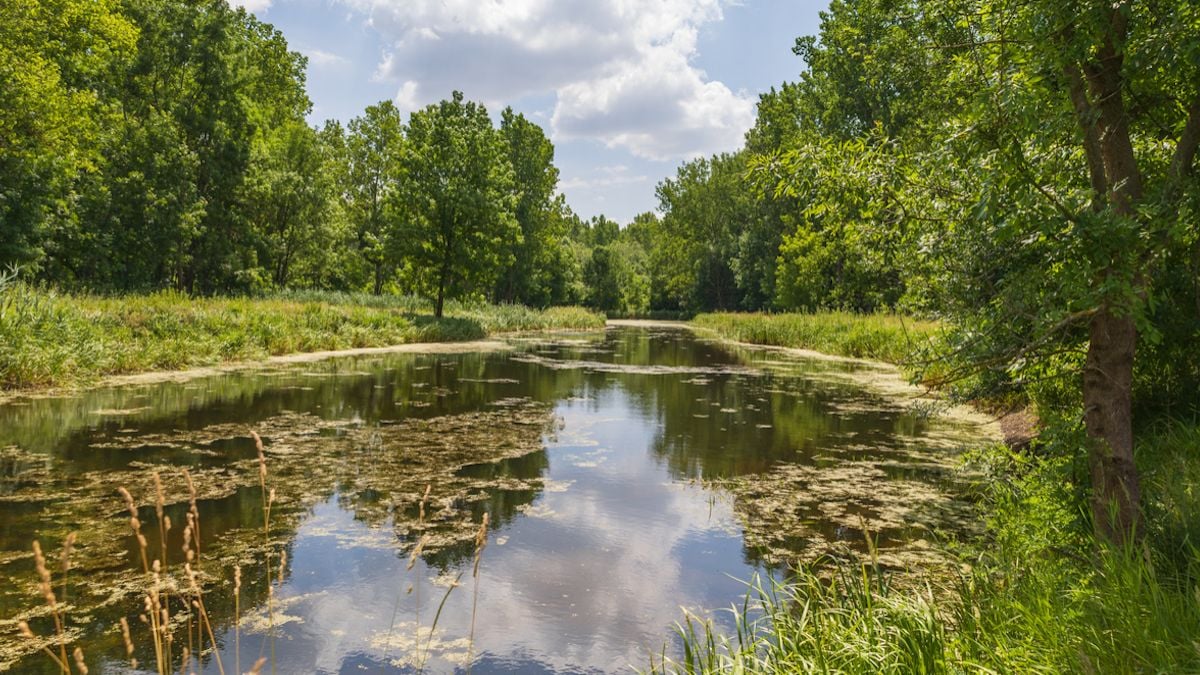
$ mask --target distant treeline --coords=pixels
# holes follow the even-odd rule
[[[391,102],[376,104],[345,126],[335,121],[314,129],[305,120],[312,107],[305,90],[305,57],[290,50],[280,31],[222,0],[13,0],[0,27],[0,241],[0,266],[20,266],[24,276],[66,288],[118,293],[172,288],[200,294],[251,293],[281,287],[424,294],[436,300],[439,314],[444,297],[473,297],[540,306],[586,302],[608,308],[615,289],[627,285],[604,247],[616,237],[617,226],[602,218],[587,224],[570,212],[558,190],[553,148],[540,127],[506,109],[497,128],[484,108],[455,94],[404,119]]]

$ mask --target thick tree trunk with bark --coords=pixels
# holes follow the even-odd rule
[[[1089,461],[1092,491],[1091,508],[1095,533],[1104,540],[1120,544],[1139,537],[1140,505],[1140,486],[1133,454],[1132,392],[1134,359],[1138,337],[1132,306],[1145,298],[1147,279],[1139,272],[1134,273],[1132,298],[1106,298],[1092,317],[1082,383],[1085,428],[1089,439]],[[1091,183],[1095,194],[1094,209],[1108,209],[1115,217],[1133,220],[1138,218],[1136,206],[1143,196],[1142,178],[1132,143],[1129,117],[1123,103],[1122,54],[1118,46],[1125,42],[1129,16],[1120,8],[1111,8],[1107,35],[1097,46],[1094,56],[1082,65],[1082,73],[1069,66],[1066,72],[1070,86],[1070,97],[1081,127]],[[1125,261],[1113,260],[1111,269],[1102,270],[1095,283],[1103,283],[1111,275],[1140,263],[1137,251],[1127,251],[1116,254],[1130,256]]]
[[[1092,490],[1091,508],[1095,530],[1104,540],[1120,543],[1138,535],[1140,493],[1138,477],[1133,455],[1132,411],[1131,400],[1134,358],[1138,334],[1132,317],[1115,315],[1110,308],[1104,308],[1092,318],[1082,385],[1085,427],[1090,440],[1089,461]]]

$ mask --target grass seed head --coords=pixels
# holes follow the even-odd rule
[[[77,532],[72,532],[67,535],[64,544],[61,559],[61,569],[64,574],[69,571],[71,566],[70,559],[77,536]]]
[[[81,675],[88,675],[89,671],[85,663],[83,651],[80,647],[76,646],[73,651],[73,658],[77,669]]]

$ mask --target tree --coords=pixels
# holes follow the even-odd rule
[[[0,157],[0,265],[41,265],[47,241],[64,228],[75,228],[78,178],[93,171],[100,160],[99,146],[100,122],[107,112],[102,98],[108,72],[131,55],[137,29],[120,14],[116,0],[11,0],[5,3],[4,19],[0,24]]]
[[[514,178],[504,137],[494,128],[483,105],[465,101],[461,92],[454,92],[451,98],[411,114],[403,162],[405,170],[397,211],[404,215],[399,219],[397,242],[411,265],[417,285],[435,298],[435,315],[442,318],[446,295],[454,297],[490,288],[511,257],[508,242],[520,239],[520,226],[515,217]]]
[[[391,272],[392,252],[394,245],[390,239],[396,227],[389,199],[396,189],[400,178],[400,161],[406,150],[404,141],[402,120],[399,112],[390,100],[366,108],[363,115],[350,121],[346,139],[348,211],[349,218],[356,225],[358,250],[370,268],[372,277],[371,290],[376,295],[381,294]]]
[[[515,196],[515,216],[521,230],[521,236],[509,242],[509,263],[499,276],[494,294],[495,300],[545,306],[552,298],[551,281],[557,273],[555,266],[559,264],[558,248],[561,233],[554,228],[559,221],[553,212],[559,172],[553,163],[554,147],[541,128],[507,107],[501,114],[500,133],[505,142],[508,159],[513,169]]]
[[[255,147],[247,189],[247,212],[259,233],[262,261],[267,264],[272,283],[277,287],[286,287],[292,279],[297,261],[314,255],[323,247],[331,243],[329,233],[332,184],[318,134],[304,122],[289,121],[270,132],[264,140]]]
[[[661,231],[670,237],[655,251],[654,267],[670,270],[666,282],[668,291],[682,309],[735,309],[741,304],[732,265],[739,237],[754,208],[744,180],[745,164],[742,154],[722,154],[711,158],[694,160],[679,167],[675,178],[662,181],[656,190],[664,216]]]
[[[1088,440],[1092,521],[1100,538],[1122,543],[1139,531],[1139,483],[1133,455],[1132,391],[1139,343],[1160,337],[1150,311],[1162,296],[1163,260],[1195,238],[1200,189],[1193,166],[1200,135],[1199,9],[1191,2],[971,2],[928,8],[931,22],[954,27],[960,36],[942,47],[952,60],[951,78],[960,102],[942,128],[943,146],[923,152],[909,171],[910,182],[927,186],[909,206],[923,215],[922,247],[946,270],[934,278],[962,326],[956,348],[968,361],[1023,373],[1057,359],[1078,365],[1083,426]]]

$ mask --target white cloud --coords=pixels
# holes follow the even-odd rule
[[[643,174],[632,174],[628,167],[623,165],[601,166],[595,170],[594,174],[588,177],[573,177],[565,179],[560,182],[560,189],[576,189],[583,188],[592,189],[622,185],[651,182],[653,178]]]
[[[334,53],[317,49],[302,50],[310,64],[317,67],[329,67],[346,65],[350,63],[349,59]],[[250,0],[253,1],[263,1],[261,0]]]
[[[265,12],[272,6],[272,0],[230,0],[230,5],[234,7],[244,7],[248,12],[255,13]]]
[[[732,91],[721,82],[711,81],[690,62],[696,53],[696,36],[702,25],[722,19],[724,0],[340,0],[347,5],[369,16],[368,22],[385,40],[388,50],[377,67],[374,78],[397,86],[397,104],[407,104],[409,110],[446,97],[454,88],[494,106],[529,95],[553,93],[557,100],[549,124],[556,139],[591,139],[653,160],[686,157],[735,148],[753,120],[753,98]]]
[[[414,81],[409,81],[405,82],[400,88],[394,99],[395,104],[402,114],[410,113],[416,110],[420,107],[417,97],[417,90],[418,84]]]

